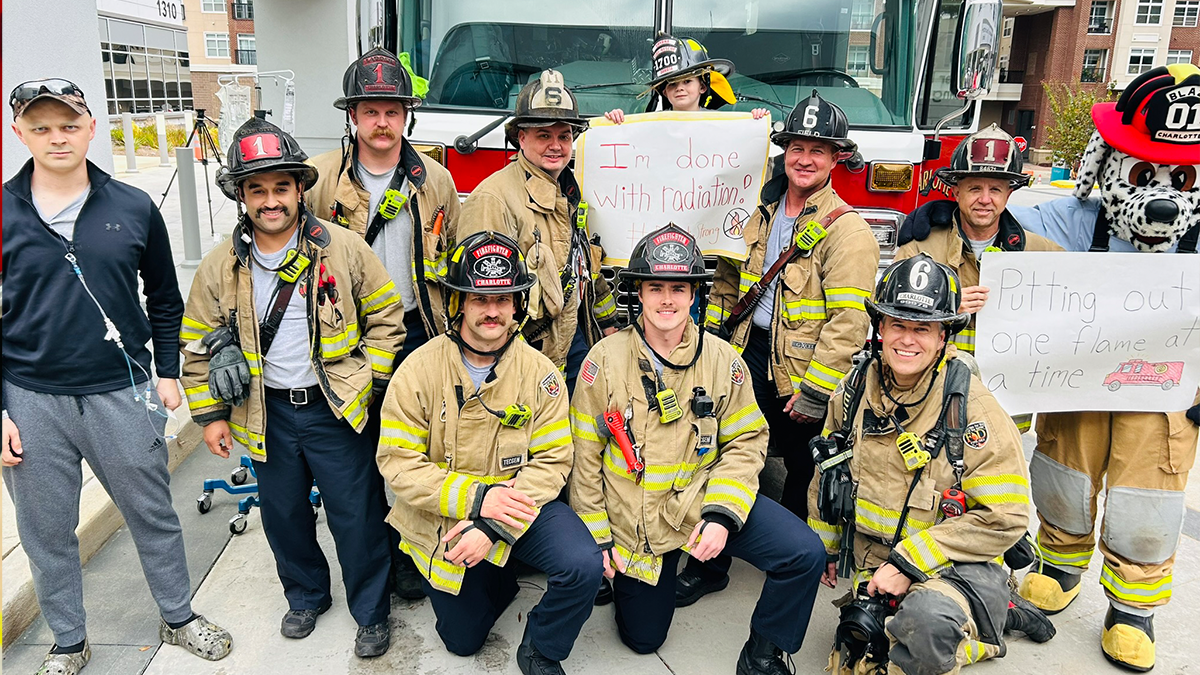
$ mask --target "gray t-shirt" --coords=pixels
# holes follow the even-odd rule
[[[305,298],[300,295],[298,288],[293,291],[276,335],[268,353],[264,360],[263,377],[265,386],[280,389],[308,387],[318,383],[310,361],[311,340]],[[262,321],[273,304],[279,280],[278,274],[262,267],[277,268],[282,264],[288,250],[297,246],[299,233],[298,229],[287,245],[275,253],[264,254],[253,243],[253,256],[261,264],[251,263],[255,309],[258,320]]]
[[[983,254],[987,247],[991,246],[995,240],[995,236],[989,239],[982,241],[978,241],[968,238],[967,241],[972,250],[976,260],[981,260]]]
[[[412,271],[412,250],[413,228],[410,214],[407,209],[402,209],[399,215],[383,226],[370,246],[383,263],[399,292],[405,311],[415,308],[417,303],[414,287],[411,281]],[[372,221],[395,172],[394,168],[382,174],[371,173],[359,162],[357,168],[358,176],[364,187],[370,194],[370,207],[368,223]],[[401,184],[400,191],[409,196],[409,185],[406,179]]]
[[[471,363],[463,352],[461,356],[463,364],[468,372],[476,391],[478,391],[489,374],[492,370],[495,364],[491,364],[484,366],[476,366]]]
[[[794,230],[797,217],[788,217],[785,213],[785,198],[780,203],[773,220],[768,234],[763,269],[764,273],[771,267],[790,245]],[[754,326],[765,329],[770,330],[772,322],[774,307],[781,271],[764,291],[755,307],[752,319]]]
[[[74,228],[78,215],[90,192],[90,184],[77,198],[65,207],[57,214],[52,215],[46,213],[38,202],[36,196],[32,196],[33,203],[41,219],[46,223],[58,234],[69,241],[73,239]]]

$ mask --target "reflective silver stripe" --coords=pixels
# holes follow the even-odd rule
[[[742,409],[720,420],[718,435],[718,444],[723,445],[745,432],[762,427],[765,423],[765,418],[756,403],[752,402]]]
[[[569,445],[571,437],[571,429],[567,419],[562,419],[547,425],[544,425],[532,433],[530,442],[529,453],[534,454],[551,448]]]

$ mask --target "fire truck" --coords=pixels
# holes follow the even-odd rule
[[[449,169],[462,196],[509,161],[514,149],[505,146],[502,127],[521,87],[545,68],[557,68],[577,96],[583,115],[598,115],[618,107],[628,113],[645,112],[652,40],[661,32],[699,40],[713,57],[732,60],[737,71],[729,80],[740,101],[729,109],[745,111],[765,106],[778,121],[815,89],[846,112],[863,159],[862,165],[837,167],[833,179],[838,193],[870,223],[881,246],[883,264],[890,262],[902,217],[926,199],[949,197],[949,190],[932,173],[947,163],[958,140],[978,127],[980,100],[992,84],[1001,16],[1000,0],[603,0],[588,2],[525,0],[255,0],[259,71],[290,69],[296,73],[295,136],[310,155],[337,147],[347,120],[331,105],[340,93],[342,72],[355,56],[377,45],[409,55],[414,71],[430,83],[408,138],[421,150]],[[281,91],[262,88],[263,107],[283,110]]]
[[[1157,386],[1167,391],[1180,384],[1184,362],[1150,362],[1140,359],[1133,359],[1117,366],[1113,372],[1107,375],[1104,381],[1104,386],[1110,391],[1117,391],[1123,386]]]

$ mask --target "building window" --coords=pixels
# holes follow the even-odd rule
[[[1084,50],[1083,64],[1080,81],[1086,83],[1097,83],[1106,81],[1107,54],[1107,50]]]
[[[230,58],[230,48],[229,37],[227,33],[207,32],[204,34],[205,38],[206,57],[211,58]]]
[[[243,65],[257,65],[255,46],[255,34],[238,34],[237,39],[237,44],[236,63]]]
[[[850,46],[847,59],[847,72],[853,75],[860,76],[866,76],[869,72],[870,50],[869,46]]]
[[[1166,65],[1177,64],[1188,64],[1192,62],[1193,50],[1169,50],[1166,61]]]
[[[236,0],[233,2],[234,18],[238,20],[254,20],[254,5],[248,0]]]
[[[875,4],[874,0],[854,0],[851,12],[851,24],[850,28],[853,30],[870,30],[875,17]]]
[[[1130,50],[1130,55],[1127,73],[1129,75],[1138,75],[1148,71],[1152,68],[1154,59],[1156,54],[1156,48],[1134,48]]]
[[[168,30],[174,35],[165,41],[150,38],[158,47],[147,47],[149,27],[144,31],[140,25],[136,32],[110,26],[108,18],[100,17],[100,37],[112,39],[110,31],[119,33],[120,42],[101,41],[100,48],[108,114],[127,112],[142,114],[163,110],[181,110],[193,108],[188,52],[162,48],[166,43],[186,49],[186,35],[184,31]]]
[[[211,13],[226,13],[226,5],[225,0],[201,0],[201,8],[202,12]]]
[[[1109,0],[1093,0],[1091,7],[1087,32],[1091,34],[1107,34],[1111,33],[1111,24],[1109,12],[1110,4]]]
[[[1139,25],[1160,25],[1163,5],[1163,0],[1139,0],[1137,6],[1135,23]]]
[[[1011,18],[1005,18],[1003,22],[1002,37],[1008,38],[1012,36],[1014,27],[1015,19],[1010,17]]]
[[[1178,27],[1197,27],[1200,14],[1200,0],[1177,0],[1174,13],[1173,26]]]

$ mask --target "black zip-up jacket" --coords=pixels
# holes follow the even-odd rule
[[[90,191],[77,219],[72,242],[58,235],[39,216],[31,196],[32,159],[3,187],[3,377],[5,381],[39,393],[81,395],[107,392],[130,386],[130,369],[139,384],[148,378],[135,366],[129,365],[114,341],[105,341],[106,328],[101,314],[65,257],[72,248],[88,287],[118,329],[126,352],[149,373],[152,359],[146,342],[153,340],[157,376],[178,379],[180,372],[178,341],[184,308],[166,228],[161,213],[145,192],[114,179],[89,161],[87,165]],[[147,307],[144,312],[138,299],[138,275],[143,281]]]

